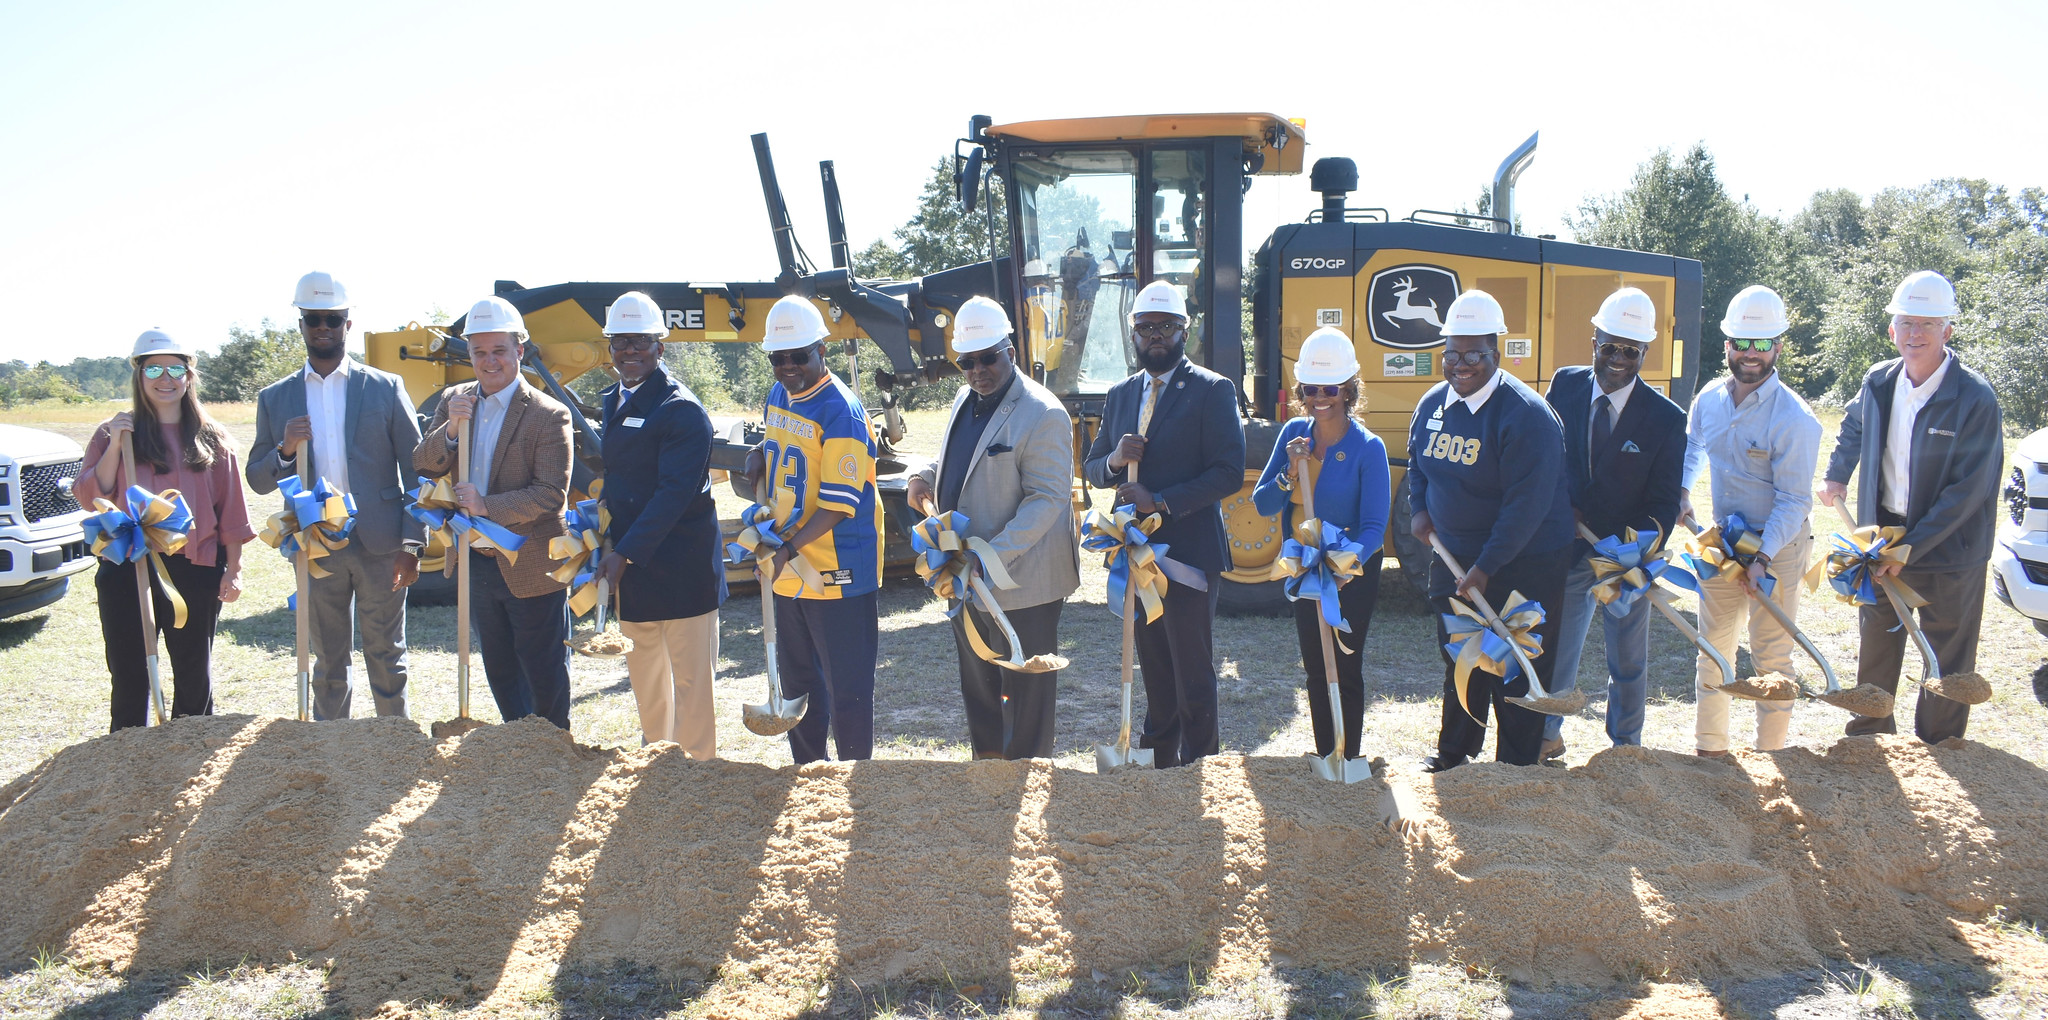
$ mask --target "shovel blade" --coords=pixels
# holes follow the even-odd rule
[[[1583,709],[1587,703],[1586,695],[1576,689],[1559,696],[1531,696],[1504,699],[1508,702],[1545,715],[1562,716],[1574,715]]]
[[[774,736],[782,734],[795,727],[802,719],[807,708],[808,694],[792,699],[771,698],[768,703],[743,705],[743,724],[749,731],[762,736]]]
[[[1982,704],[1990,700],[1993,692],[1989,683],[1979,673],[1972,672],[1946,675],[1923,681],[1923,689],[1945,699],[1968,705]]]
[[[1070,664],[1068,660],[1061,656],[1041,654],[1022,661],[1000,660],[995,665],[1014,672],[1029,674],[1038,674],[1061,671],[1067,668]]]
[[[1799,690],[1795,681],[1780,674],[1762,674],[1721,685],[1716,690],[1727,695],[1748,700],[1772,702],[1796,700]]]
[[[1374,778],[1376,774],[1373,761],[1365,759],[1332,759],[1336,756],[1328,757],[1315,756],[1312,760],[1316,776],[1322,780],[1350,784]]]
[[[1893,714],[1895,699],[1892,694],[1872,684],[1859,684],[1853,688],[1817,695],[1817,700],[1859,716],[1874,718],[1880,718]]]
[[[432,723],[430,728],[431,738],[437,740],[462,736],[488,724],[472,718],[457,718],[449,720]]]
[[[1155,767],[1154,749],[1135,747],[1123,749],[1107,745],[1098,745],[1095,750],[1098,775],[1133,769],[1147,769]]]

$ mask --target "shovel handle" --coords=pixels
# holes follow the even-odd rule
[[[312,716],[310,681],[311,639],[308,601],[310,597],[310,552],[302,544],[294,559],[294,568],[296,592],[295,627],[295,651],[297,661],[299,722],[311,721]],[[310,448],[302,444],[297,461],[297,474],[303,488],[312,485],[312,469]]]
[[[169,722],[161,684],[157,635],[149,564],[146,557],[134,562],[140,617],[150,689],[151,704],[156,724],[160,726]],[[120,432],[122,472],[125,490],[137,485],[136,467],[132,429]]]
[[[1334,640],[1331,626],[1318,611],[1318,629],[1327,685],[1330,717],[1334,746],[1328,760],[1333,768],[1338,769],[1340,778],[1346,751]],[[1295,491],[1301,493],[1304,519],[1315,520],[1313,485],[1308,477],[1306,457],[1295,461],[1293,468]]]
[[[776,629],[773,585],[776,579],[768,575],[766,568],[772,564],[772,555],[768,564],[763,564],[757,554],[755,562],[755,571],[760,592],[764,643],[766,655],[765,671],[769,686],[770,704],[779,702],[783,696],[776,656]],[[756,483],[755,501],[765,507],[771,505],[772,488],[769,482],[768,472],[764,471],[762,479]]]
[[[1556,697],[1541,681],[1532,663],[1485,597],[1482,591],[1474,590],[1468,594],[1472,602],[1481,612],[1485,622],[1509,647],[1521,667],[1530,678],[1532,689],[1540,691],[1546,697]],[[1430,544],[1458,580],[1462,583],[1467,572],[1443,544],[1433,530],[1429,537]]]
[[[1653,581],[1645,593],[1653,605],[1691,641],[1699,651],[1708,656],[1718,667],[1722,675],[1724,685],[1735,682],[1732,664],[1695,628],[1681,617],[1670,603],[1667,594]],[[1597,545],[1600,539],[1583,522],[1579,522],[1577,528],[1579,535],[1590,545]]]
[[[456,557],[457,595],[457,646],[458,718],[465,720],[470,719],[470,584],[469,539],[466,532],[457,537]],[[471,469],[471,417],[466,417],[458,423],[458,483],[469,483]]]

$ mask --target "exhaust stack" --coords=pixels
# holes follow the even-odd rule
[[[1511,153],[1500,165],[1493,180],[1491,214],[1499,220],[1494,226],[1495,232],[1512,234],[1514,219],[1514,187],[1521,174],[1533,160],[1539,133],[1534,133]]]

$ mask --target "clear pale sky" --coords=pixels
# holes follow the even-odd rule
[[[852,239],[863,246],[906,220],[929,168],[977,112],[1005,121],[1128,113],[1257,110],[1307,119],[1308,156],[1349,155],[1361,165],[1360,205],[1453,208],[1474,198],[1505,154],[1534,130],[1543,140],[1517,194],[1529,232],[1556,232],[1587,195],[1616,192],[1655,149],[1706,141],[1731,192],[1772,213],[1794,213],[1817,188],[1872,191],[1956,175],[2018,187],[2048,183],[2039,46],[2048,35],[2048,3],[1510,4],[821,4],[31,3],[0,1],[0,359],[120,355],[151,325],[214,348],[231,325],[290,319],[293,281],[310,268],[336,272],[354,294],[356,328],[393,328],[439,308],[458,315],[502,277],[531,286],[577,280],[770,280],[776,269],[747,136],[768,131],[800,239],[821,263],[828,253],[815,164],[836,160]],[[1314,206],[1306,176],[1260,179],[1247,198],[1247,244]]]

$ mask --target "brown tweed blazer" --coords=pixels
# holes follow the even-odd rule
[[[548,559],[549,539],[564,532],[562,521],[570,475],[571,419],[565,406],[520,379],[497,438],[485,500],[486,518],[524,537],[516,562],[502,568],[508,588],[516,597],[529,598],[561,590],[566,586],[548,575],[561,561]],[[449,387],[438,407],[431,428],[422,439],[414,455],[414,468],[425,478],[453,478],[459,462],[450,440],[457,434],[448,418],[448,397],[477,390],[476,382]]]

